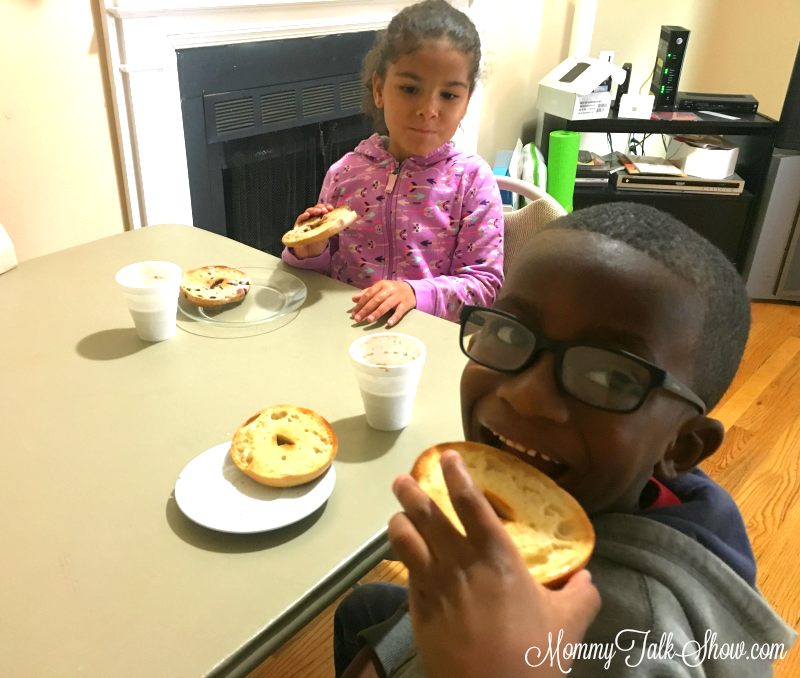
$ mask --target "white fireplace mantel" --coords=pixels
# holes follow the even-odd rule
[[[122,161],[123,178],[127,200],[127,220],[131,228],[160,223],[193,223],[177,70],[176,49],[384,29],[395,13],[415,0],[217,0],[105,0],[106,20],[104,24],[113,101]],[[478,91],[462,124],[464,133],[459,145],[475,152],[480,104]],[[450,0],[459,9],[468,10],[473,0]]]

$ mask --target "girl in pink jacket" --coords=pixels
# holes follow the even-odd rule
[[[463,303],[491,306],[502,283],[503,233],[501,198],[490,167],[479,157],[457,150],[450,141],[465,113],[478,76],[480,40],[470,19],[443,0],[427,0],[400,11],[365,59],[364,72],[371,89],[363,107],[376,118],[376,128],[388,130],[388,137],[375,134],[333,165],[325,177],[318,204],[298,217],[297,222],[345,205],[359,214],[354,224],[328,241],[284,250],[282,259],[293,266],[323,273],[362,289],[354,297],[353,319],[373,321],[394,309],[387,324],[392,327],[411,307],[455,321]]]

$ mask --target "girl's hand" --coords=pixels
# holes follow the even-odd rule
[[[571,662],[562,657],[560,665],[547,659],[550,632],[553,636],[554,649],[563,630],[562,644],[580,642],[600,607],[600,597],[587,571],[578,572],[560,591],[547,590],[532,578],[522,557],[491,506],[474,484],[458,454],[449,450],[441,456],[441,466],[453,505],[466,531],[463,536],[409,475],[398,476],[392,487],[405,511],[392,517],[387,533],[393,550],[409,569],[409,606],[416,645],[428,678],[460,678],[562,676]],[[531,665],[539,667],[533,674]]]
[[[292,248],[295,257],[299,259],[304,259],[319,256],[326,248],[329,240],[325,239],[305,246],[297,246]],[[326,214],[334,209],[332,204],[327,203],[317,205],[306,210],[297,218],[295,225],[299,224],[313,216],[318,216]]]
[[[416,298],[413,289],[407,282],[399,281],[381,280],[370,287],[361,291],[351,298],[356,305],[352,312],[352,316],[357,323],[366,318],[370,323],[395,308],[395,312],[387,322],[387,326],[392,326],[403,317],[405,313],[416,306]]]

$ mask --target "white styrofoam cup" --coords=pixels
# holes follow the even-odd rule
[[[134,322],[137,333],[142,340],[152,342],[164,341],[175,335],[176,327],[177,304],[182,271],[177,265],[168,262],[149,261],[133,264],[123,268],[115,276]]]
[[[398,333],[376,333],[362,337],[351,344],[350,350],[351,360],[360,390],[368,424],[377,430],[392,431],[401,429],[408,425],[411,419],[415,395],[425,357],[425,345],[417,338]]]

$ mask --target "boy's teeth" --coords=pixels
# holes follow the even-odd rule
[[[536,456],[537,452],[532,449],[527,449],[522,445],[506,438],[498,433],[493,432],[502,442],[517,450],[530,456]],[[543,454],[542,457],[547,459]]]
[[[499,439],[503,443],[531,457],[539,456],[545,461],[565,466],[564,462],[555,460],[543,453],[538,452],[533,449],[527,449],[522,445],[490,429],[488,430]]]

